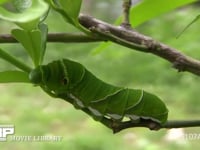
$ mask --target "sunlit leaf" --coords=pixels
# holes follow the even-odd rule
[[[0,83],[4,83],[17,82],[30,83],[30,81],[28,77],[29,74],[25,72],[19,71],[3,71],[5,72],[0,72]]]

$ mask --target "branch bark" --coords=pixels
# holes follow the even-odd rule
[[[79,18],[80,23],[86,28],[90,30],[93,34],[93,36],[92,37],[81,33],[49,33],[47,38],[48,42],[62,42],[66,43],[71,42],[90,42],[107,41],[111,41],[115,43],[119,44],[132,49],[132,50],[136,50],[142,52],[151,53],[160,57],[168,61],[173,64],[173,67],[177,69],[179,72],[186,71],[187,71],[196,75],[200,76],[200,61],[187,56],[180,52],[176,49],[168,46],[160,42],[154,40],[150,37],[144,35],[133,30],[129,28],[126,28],[122,26],[115,26],[94,18],[90,16],[84,15],[80,15]],[[17,41],[9,34],[3,34],[5,35],[0,35],[0,43],[16,43]]]
[[[105,40],[111,41],[130,48],[134,50],[137,50],[142,52],[151,53],[165,59],[166,60],[172,63],[174,68],[176,68],[179,72],[186,71],[190,72],[196,75],[200,76],[200,61],[194,59],[188,56],[187,56],[180,52],[176,49],[168,46],[151,38],[151,37],[146,36],[131,29],[124,28],[123,26],[115,26],[94,18],[90,16],[84,15],[83,14],[79,16],[79,21],[84,27],[88,29],[97,36]]]
[[[150,37],[141,34],[133,30],[127,29],[120,26],[114,26],[93,18],[89,16],[82,15],[81,17],[80,15],[80,22],[94,34],[95,34],[94,37],[88,36],[84,34],[80,33],[49,33],[47,39],[48,42],[74,43],[77,42],[79,43],[84,42],[92,42],[107,41],[111,41],[132,49],[132,50],[136,50],[142,52],[151,53],[158,56],[163,58],[168,61],[172,63],[174,68],[176,68],[179,72],[186,71],[187,71],[196,75],[200,76],[200,61],[194,59],[190,57],[185,55],[177,50],[157,41],[154,40]],[[4,34],[0,35],[0,43],[17,43],[17,41],[9,34]]]

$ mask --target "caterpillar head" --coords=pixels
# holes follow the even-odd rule
[[[63,93],[66,93],[66,91],[68,88],[68,78],[67,74],[64,69],[60,62],[61,61],[55,61],[51,63],[50,63],[47,65],[39,66],[35,69],[30,72],[29,77],[30,80],[33,84],[41,86],[42,88],[50,94],[56,96]]]
[[[60,95],[67,94],[67,91],[72,88],[82,79],[84,72],[84,68],[79,63],[75,62],[65,59],[62,60],[54,61],[46,65],[39,66],[35,69],[30,72],[29,77],[30,80],[33,84],[41,86],[44,90],[50,94],[55,96]]]

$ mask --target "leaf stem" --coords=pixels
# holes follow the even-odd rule
[[[105,40],[95,37],[95,35],[91,36],[85,34],[81,32],[73,33],[60,33],[56,32],[54,33],[48,33],[47,37],[47,41],[49,42],[64,43],[78,43],[82,42],[80,43],[93,42],[100,42]],[[0,43],[18,43],[18,41],[10,34],[0,34]]]
[[[18,60],[14,57],[6,52],[4,50],[0,49],[0,58],[4,59],[5,60],[13,65],[26,72],[29,73],[32,69],[28,66],[22,62]]]

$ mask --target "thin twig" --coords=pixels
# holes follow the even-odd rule
[[[175,120],[171,120],[167,122],[160,127],[163,128],[179,128],[194,127],[200,127],[200,120],[185,120],[179,121]]]
[[[89,42],[94,42],[103,41],[102,39],[88,36],[82,33],[49,33],[47,37],[47,41],[49,42],[66,43],[75,43],[79,42],[77,43],[84,42],[82,43]],[[12,35],[8,34],[0,34],[0,43],[16,43],[18,42]]]
[[[18,42],[14,37],[9,34],[1,34],[0,37],[0,42],[1,44],[8,43],[17,43]]]
[[[73,42],[75,43],[79,42],[83,43],[92,42],[97,42],[102,41],[102,39],[93,37],[91,37],[85,34],[81,33],[49,33],[47,38],[48,42],[59,42],[70,43],[68,42],[73,43]]]
[[[132,121],[128,121],[116,124],[114,125],[116,126],[111,126],[110,128],[112,129],[114,133],[117,133],[121,131],[122,130],[135,127],[145,127],[151,130],[156,130],[156,131],[161,129],[165,129],[178,128],[195,127],[200,127],[200,120],[185,120],[181,121],[179,120],[175,120],[167,121],[165,124],[161,125],[158,123],[154,122],[151,120],[142,120],[138,123],[133,123]]]
[[[129,15],[130,17],[130,10],[132,2],[131,0],[123,0],[123,11],[124,19],[121,25],[122,27],[129,28],[131,27],[130,22]]]

